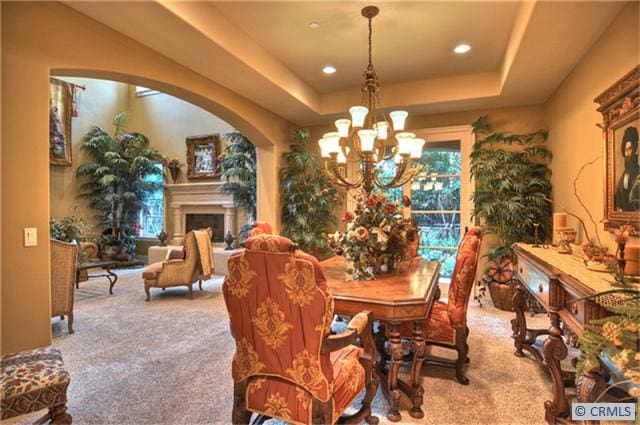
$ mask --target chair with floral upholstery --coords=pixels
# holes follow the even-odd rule
[[[324,274],[316,258],[297,250],[295,244],[285,237],[266,234],[259,234],[246,239],[244,251],[231,256],[228,261],[228,274],[223,285],[223,292],[231,323],[231,330],[237,345],[232,365],[232,375],[234,382],[234,400],[232,424],[248,424],[253,412],[297,424],[332,424],[338,421],[351,423],[366,420],[369,424],[378,422],[377,417],[371,415],[370,405],[378,387],[373,375],[375,356],[370,313],[360,312],[349,322],[346,332],[336,335],[330,335],[333,316],[333,299]],[[351,416],[340,416],[364,390],[365,393],[360,410]],[[363,348],[353,345],[360,338]]]
[[[426,345],[433,345],[456,350],[458,355],[457,360],[453,362],[443,359],[427,357],[424,361],[431,365],[449,367],[455,367],[457,381],[466,386],[469,382],[464,373],[464,364],[468,362],[468,348],[467,340],[469,332],[466,320],[467,309],[475,277],[482,235],[480,227],[473,227],[466,232],[459,246],[449,289],[447,302],[434,301],[432,305],[428,316],[423,323]],[[409,339],[412,335],[412,330],[410,326],[404,326],[401,330],[402,337]]]
[[[70,376],[65,368],[60,351],[52,347],[41,348],[3,355],[0,363],[1,377],[0,398],[1,402],[0,411],[2,420],[42,410],[48,408],[48,418],[51,424],[72,424],[72,417],[67,412],[67,389],[70,382]],[[39,421],[35,423],[42,423],[45,421]]]

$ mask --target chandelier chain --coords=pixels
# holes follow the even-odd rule
[[[368,56],[369,68],[373,68],[372,61],[372,18],[368,18],[368,31],[369,29],[368,36],[368,45],[369,51]]]

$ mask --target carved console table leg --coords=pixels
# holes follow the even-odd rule
[[[513,297],[513,303],[516,316],[511,322],[513,332],[512,336],[516,350],[514,355],[518,357],[526,357],[524,350],[531,354],[537,362],[541,364],[543,360],[541,355],[538,349],[534,347],[537,337],[541,335],[547,335],[550,331],[542,329],[528,329],[526,322],[526,311],[527,305],[524,291],[526,291],[520,283],[517,283],[517,289]]]
[[[411,345],[411,349],[413,353],[413,359],[411,365],[411,370],[410,374],[413,406],[409,412],[410,416],[417,418],[424,418],[424,413],[421,407],[423,403],[423,398],[424,390],[421,384],[421,371],[424,360],[426,356],[426,348],[424,332],[419,322],[414,322],[413,332]]]
[[[398,374],[400,366],[403,360],[403,349],[399,332],[397,328],[396,324],[392,323],[388,325],[387,331],[391,360],[387,378],[387,385],[389,396],[389,411],[387,417],[391,422],[397,422],[401,420],[401,416],[399,412],[401,392],[398,386]]]
[[[544,359],[552,378],[553,386],[553,400],[545,401],[545,418],[548,423],[555,424],[558,417],[565,417],[569,412],[569,404],[564,389],[564,380],[560,362],[567,357],[568,351],[566,346],[562,338],[562,331],[560,327],[560,319],[557,306],[553,305],[549,309],[551,324],[549,331],[549,336],[544,344]],[[555,295],[560,291],[559,282],[554,279],[550,279],[550,292]],[[560,297],[553,297],[553,299],[560,303],[561,301]]]
[[[584,403],[594,403],[600,395],[606,390],[609,377],[605,369],[600,364],[600,368],[587,372],[579,378],[576,387],[576,396],[577,402]],[[599,424],[599,421],[586,421],[586,424],[591,425]]]

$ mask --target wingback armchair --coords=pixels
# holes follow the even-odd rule
[[[466,232],[459,246],[449,289],[447,302],[434,301],[427,317],[421,324],[424,330],[426,345],[433,345],[452,349],[457,351],[457,358],[455,362],[449,362],[443,359],[425,358],[428,364],[447,367],[455,367],[457,381],[466,386],[469,382],[464,373],[464,364],[468,362],[467,356],[469,347],[467,343],[469,332],[466,319],[467,309],[474,283],[482,235],[480,227],[473,227]],[[402,338],[411,338],[412,330],[409,326],[404,326],[401,331]]]
[[[371,415],[370,406],[378,385],[373,375],[375,351],[371,328],[371,315],[367,312],[358,313],[349,323],[345,332],[331,336],[331,326],[333,318],[333,298],[317,259],[296,249],[296,245],[283,236],[261,234],[250,237],[245,243],[245,250],[231,256],[228,261],[228,274],[223,285],[224,298],[229,313],[236,349],[232,364],[232,375],[234,382],[234,402],[232,420],[234,424],[248,424],[253,412],[292,423],[311,424],[333,424],[339,419],[343,422],[365,421],[377,424],[377,418]],[[340,417],[348,405],[363,392],[365,392],[360,411],[348,417]],[[352,345],[360,338],[363,348]]]
[[[168,287],[185,286],[188,288],[189,299],[193,298],[192,286],[195,282],[199,282],[199,289],[202,290],[202,280],[211,276],[203,276],[200,261],[200,256],[194,231],[190,231],[184,236],[183,249],[180,251],[170,251],[167,260],[151,264],[142,274],[146,296],[146,301],[150,301],[150,288],[155,287],[164,289]]]
[[[76,278],[78,245],[74,243],[67,243],[53,239],[50,240],[51,262],[51,317],[59,316],[63,320],[67,315],[67,325],[69,334],[74,333],[73,324],[74,291]]]

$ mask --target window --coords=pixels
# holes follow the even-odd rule
[[[421,163],[426,167],[426,174],[412,180],[410,188],[410,193],[412,204],[412,217],[417,222],[421,236],[419,253],[425,258],[439,261],[441,265],[441,277],[451,278],[455,262],[456,252],[461,236],[461,158],[459,142],[443,142],[441,143],[428,143],[427,148],[422,154]]]
[[[136,97],[141,97],[149,95],[161,93],[158,91],[141,86],[136,86]]]
[[[141,237],[155,238],[158,233],[164,228],[163,212],[164,208],[164,195],[162,185],[159,189],[151,193],[145,200],[143,209],[140,211],[139,224],[141,225],[140,236]],[[145,181],[163,184],[163,173],[145,176]],[[162,172],[163,168],[162,164],[156,165]]]

